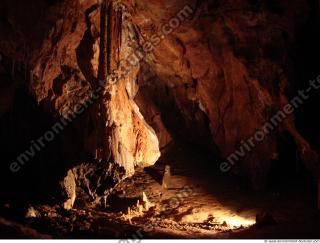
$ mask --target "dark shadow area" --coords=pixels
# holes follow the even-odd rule
[[[38,203],[42,202],[55,204],[60,196],[60,188],[59,181],[63,179],[66,175],[66,171],[81,162],[85,159],[89,159],[83,148],[83,138],[77,131],[83,124],[86,121],[85,114],[76,119],[73,124],[66,126],[60,133],[55,135],[52,141],[42,139],[45,135],[52,127],[59,118],[54,118],[41,108],[34,98],[30,94],[25,86],[22,86],[15,91],[13,106],[4,114],[0,118],[0,143],[2,154],[0,169],[1,173],[0,180],[0,200],[2,203],[17,204],[23,213],[25,206],[34,202]],[[45,146],[41,147],[39,142],[39,138]],[[37,147],[30,148],[36,143]]]
[[[127,212],[128,208],[136,205],[138,200],[142,201],[141,200],[141,199],[137,197],[138,198],[122,198],[115,195],[111,195],[108,200],[108,205],[109,205],[106,210],[108,212],[118,212],[116,213],[123,212]]]
[[[315,186],[315,182],[313,178],[311,173],[306,169],[304,164],[300,157],[298,149],[294,140],[290,134],[285,132],[279,137],[278,144],[278,152],[275,156],[274,160],[272,160],[269,174],[268,179],[269,184],[268,186],[272,191],[282,190],[287,187],[290,188],[290,184],[295,181],[301,183],[301,187],[313,188]]]
[[[0,136],[0,145],[3,151],[2,155],[1,170],[1,200],[7,200],[14,199],[19,204],[28,202],[31,199],[35,199],[44,193],[47,188],[51,188],[49,177],[57,174],[59,169],[56,162],[62,160],[62,156],[59,152],[59,144],[56,140],[49,144],[34,156],[20,156],[31,146],[31,142],[42,136],[50,126],[52,119],[43,111],[39,107],[36,101],[30,96],[26,87],[22,87],[16,90],[14,103],[12,108],[0,118],[0,127],[1,131]],[[20,164],[14,167],[16,172],[14,172],[10,169],[10,165],[16,162]]]
[[[296,32],[298,36],[294,53],[293,58],[295,66],[294,71],[295,90],[304,90],[310,86],[309,80],[316,80],[320,73],[319,57],[320,55],[320,30],[319,1],[312,0],[311,14],[305,24],[296,29]],[[317,112],[320,101],[320,89],[313,89],[309,94],[309,97],[301,107],[296,112],[296,123],[298,128],[315,149],[320,150],[320,144],[319,139],[320,133],[318,128],[320,123],[320,117]],[[294,95],[296,95],[295,91]]]

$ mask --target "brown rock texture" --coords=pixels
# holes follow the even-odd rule
[[[98,76],[101,63],[99,59],[100,29],[100,15],[99,6],[93,1],[65,1],[48,3],[36,2],[30,5],[21,1],[1,3],[6,9],[4,15],[8,15],[7,22],[3,22],[0,48],[7,59],[18,63],[20,68],[23,64],[23,69],[16,70],[12,67],[13,72],[22,71],[29,72],[27,83],[30,91],[40,105],[53,117],[67,118],[83,104],[87,103],[91,105],[85,113],[85,117],[76,123],[76,132],[79,138],[83,141],[84,147],[80,147],[94,158],[94,162],[89,164],[76,162],[75,170],[76,174],[75,179],[80,178],[77,183],[95,198],[97,194],[104,195],[106,189],[110,189],[120,181],[133,174],[136,167],[152,166],[160,156],[158,139],[153,129],[147,124],[134,101],[136,85],[135,81],[139,71],[139,64],[135,67],[124,77],[119,78],[110,85],[104,76],[102,81]],[[124,58],[129,54],[130,50],[127,44],[129,33],[125,22],[110,14],[106,17],[115,23],[106,35],[111,36],[113,48],[117,48],[118,55]],[[4,101],[1,107],[1,112],[9,108],[4,105],[10,105],[10,97],[3,96]],[[108,62],[114,63],[115,53],[107,50],[106,57]],[[70,170],[64,180],[68,180],[68,185],[72,185],[74,178],[69,176]],[[72,142],[72,137],[67,135],[64,142],[66,151],[68,142]],[[70,201],[66,207],[70,208],[74,201],[74,195],[70,195]],[[119,37],[117,44],[113,39],[118,30]],[[115,71],[116,66],[111,66],[108,75]],[[31,20],[35,15],[39,16],[38,20]],[[24,8],[31,8],[29,12],[24,12]],[[93,100],[92,93],[99,98]],[[106,177],[97,181],[93,178]],[[10,95],[9,88],[5,95]],[[5,31],[11,32],[9,37]],[[18,41],[12,43],[12,38]],[[66,188],[68,195],[70,188]],[[69,150],[68,154],[72,157]]]
[[[172,102],[181,116],[181,120],[168,118],[170,126],[175,129],[179,127],[184,137],[203,142],[206,134],[211,133],[211,138],[207,139],[207,144],[211,140],[216,146],[222,158],[226,158],[241,146],[241,142],[247,140],[289,102],[287,92],[290,88],[292,71],[289,67],[291,48],[295,41],[295,29],[303,22],[310,11],[309,6],[301,1],[262,2],[242,1],[137,1],[135,6],[136,10],[133,20],[139,27],[141,39],[151,40],[153,34],[160,32],[163,25],[170,23],[170,19],[187,6],[191,7],[195,12],[190,19],[185,19],[177,29],[163,40],[148,57],[148,68],[155,74],[156,78],[150,80],[149,84],[142,84],[142,90],[139,99],[147,99],[149,104],[153,101],[160,107]],[[268,136],[234,166],[234,171],[246,175],[257,189],[265,185],[271,162],[278,151],[278,137],[286,131],[290,133],[295,141],[302,158],[307,163],[313,164],[312,171],[317,167],[318,157],[307,142],[299,133],[295,127],[294,120],[292,116],[277,126],[272,134]],[[156,94],[164,89],[170,98]],[[157,9],[156,13],[149,11],[149,9]]]
[[[289,99],[288,91],[291,83],[292,67],[290,63],[290,47],[295,43],[295,28],[303,23],[310,10],[310,6],[299,0],[275,2],[261,1],[257,4],[252,1],[151,0],[103,1],[84,0],[40,1],[5,0],[0,3],[0,50],[1,54],[0,71],[1,82],[0,117],[12,108],[16,89],[22,85],[28,86],[28,92],[51,120],[68,117],[70,112],[79,109],[78,104],[90,103],[90,107],[80,114],[67,132],[59,137],[59,150],[63,156],[55,159],[61,163],[50,165],[56,169],[61,167],[60,179],[65,178],[69,170],[73,171],[75,183],[94,199],[107,195],[116,184],[125,178],[133,175],[136,167],[152,166],[160,156],[159,147],[164,148],[177,137],[210,149],[224,160],[240,146],[242,141],[249,138],[278,112]],[[250,179],[254,187],[260,188],[265,185],[272,160],[278,152],[278,137],[285,132],[291,134],[303,159],[314,168],[318,156],[295,127],[295,119],[291,116],[235,165],[234,170]],[[163,27],[179,15],[187,7],[193,10],[179,20],[179,26],[162,38]],[[144,53],[142,58],[137,58],[137,52],[150,40],[154,45],[153,51]],[[92,102],[92,94],[99,96]],[[107,4],[105,9],[100,9],[103,3]]]

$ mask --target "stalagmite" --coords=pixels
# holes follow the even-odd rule
[[[171,166],[167,165],[166,164],[165,169],[162,182],[162,187],[165,189],[169,189],[171,181],[171,174],[170,167]]]
[[[76,199],[76,185],[74,173],[70,170],[69,170],[66,177],[65,177],[61,183],[62,185],[63,192],[65,195],[66,199],[63,204],[63,208],[66,210],[70,210],[72,209]]]
[[[149,211],[150,208],[154,206],[154,204],[150,202],[145,192],[143,192],[142,197],[143,206],[145,211]]]

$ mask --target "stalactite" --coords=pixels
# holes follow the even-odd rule
[[[101,81],[106,82],[108,75],[108,62],[109,58],[108,53],[108,37],[109,39],[108,29],[109,19],[106,17],[109,17],[108,12],[110,1],[108,0],[103,0],[100,10],[100,29],[101,27],[100,36],[100,51],[99,64],[98,77],[101,84]],[[105,126],[106,120],[105,116],[106,112],[104,104],[103,94],[104,90],[101,90],[99,96],[98,104],[98,108],[100,116],[98,118],[98,131],[100,131],[102,136],[99,136],[98,141],[98,146],[96,154],[96,159],[100,160],[106,158],[105,153],[106,147],[107,149],[105,130],[106,130]],[[98,86],[100,84],[97,84],[97,88]]]
[[[116,7],[114,2],[112,0],[109,5],[108,12],[108,27],[107,25],[108,33],[107,39],[108,59],[108,74],[112,74],[114,71],[118,69],[120,60],[121,39],[122,25],[122,12],[121,8]]]
[[[107,57],[108,49],[107,45],[108,41],[108,24],[109,22],[107,18],[108,14],[108,10],[109,0],[103,0],[100,10],[100,26],[101,30],[100,37],[100,50],[99,71],[99,80],[107,80],[107,75],[108,69],[107,71],[108,55]]]
[[[101,6],[101,25],[100,54],[99,77],[100,80],[107,80],[109,75],[111,75],[114,71],[118,69],[120,60],[121,41],[122,35],[122,12],[121,8],[117,8],[114,2],[110,0],[104,0]]]
[[[107,23],[107,37],[106,41],[107,49],[107,71],[110,76],[111,70],[111,62],[112,58],[111,50],[112,34],[112,30],[113,12],[112,13],[113,6],[113,2],[114,1],[110,0],[108,4],[107,15],[108,16]]]
[[[121,8],[117,8],[116,11],[116,17],[117,19],[116,24],[116,28],[117,44],[116,42],[117,48],[117,54],[116,67],[118,70],[120,63],[120,53],[121,49],[122,35],[122,10]]]
[[[99,158],[106,160],[114,160],[109,148],[110,144],[109,138],[111,133],[111,127],[108,126],[110,117],[108,113],[110,109],[109,105],[110,93],[109,94],[110,89],[108,81],[110,75],[111,75],[118,69],[120,60],[121,39],[122,25],[122,14],[121,9],[115,8],[115,3],[111,0],[104,0],[101,6],[100,15],[101,26],[100,43],[100,51],[99,76],[99,80],[104,81],[105,85],[104,89],[99,100],[99,109],[102,116],[100,117],[101,123],[100,131],[102,133],[100,145],[100,149],[101,151],[97,153]]]

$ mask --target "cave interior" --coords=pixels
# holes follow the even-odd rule
[[[320,2],[316,0],[223,0],[1,0],[0,5],[0,146],[1,150],[0,177],[0,238],[113,238],[128,239],[169,238],[178,239],[205,238],[320,238],[320,129],[320,117],[316,111],[320,100],[319,56],[320,52]]]

